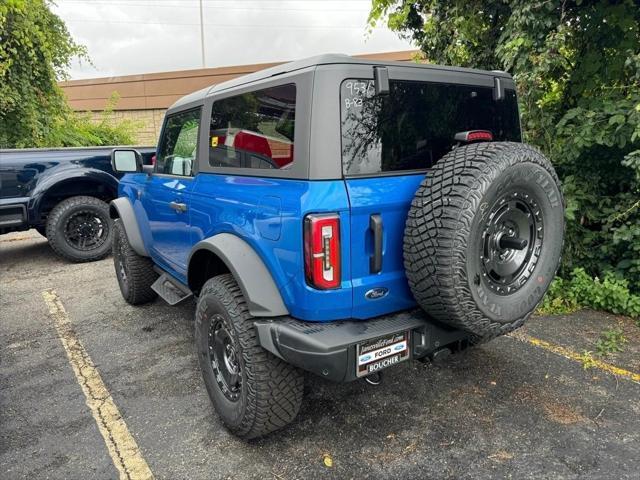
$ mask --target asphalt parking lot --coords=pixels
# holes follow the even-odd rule
[[[223,478],[444,478],[638,478],[640,474],[640,329],[629,319],[587,311],[564,317],[536,317],[516,336],[501,338],[438,364],[406,363],[388,372],[382,385],[375,388],[360,381],[340,386],[311,376],[305,381],[305,399],[299,417],[289,428],[248,444],[234,438],[221,426],[208,400],[192,347],[193,303],[173,308],[159,301],[144,307],[131,307],[122,300],[114,275],[111,257],[97,263],[73,265],[57,259],[43,238],[32,232],[0,236],[0,478],[109,479],[121,476],[116,464],[126,456],[137,456],[156,478],[176,479]],[[108,392],[93,402],[113,401],[118,413],[110,418],[95,417],[85,395],[84,372],[76,373],[71,360],[75,346],[60,335],[64,330],[83,345],[83,351]],[[602,330],[612,325],[623,329],[629,341],[624,351],[586,370],[577,356],[590,348]],[[137,446],[136,452],[110,451],[102,434],[105,429],[115,436],[128,433]],[[65,326],[52,309],[51,294],[64,306]],[[135,472],[125,472],[124,477],[136,478]]]

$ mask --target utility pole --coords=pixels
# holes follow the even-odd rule
[[[201,54],[202,68],[206,68],[205,59],[205,46],[204,33],[203,10],[203,0],[199,0],[200,20],[200,26],[201,48]]]

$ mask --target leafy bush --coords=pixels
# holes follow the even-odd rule
[[[56,83],[63,78],[72,58],[79,56],[86,59],[86,49],[73,41],[63,21],[49,10],[49,2],[44,0],[8,0],[0,2],[0,148],[13,148],[42,146],[47,132],[51,130],[56,122],[63,120],[68,108],[63,93]]]
[[[632,0],[610,2],[595,0],[551,0],[534,2],[493,0],[478,2],[453,2],[445,0],[373,0],[370,16],[371,25],[384,20],[390,28],[419,46],[428,60],[435,63],[489,69],[503,69],[513,74],[517,85],[525,141],[537,145],[551,158],[563,184],[566,203],[567,234],[561,274],[566,277],[577,267],[582,267],[591,275],[603,276],[606,271],[612,270],[627,279],[632,290],[640,294],[640,2]]]
[[[577,268],[572,271],[570,279],[556,278],[552,283],[550,288],[538,309],[538,313],[545,314],[559,314],[570,313],[584,307],[607,311],[640,319],[640,295],[634,294],[630,291],[628,281],[612,272],[607,272],[603,279],[593,278],[587,274],[583,268]]]
[[[136,143],[136,132],[141,126],[140,122],[127,119],[115,119],[113,109],[119,98],[115,93],[109,101],[107,106],[98,119],[92,119],[90,113],[80,113],[69,110],[57,118],[43,138],[41,146],[52,147],[104,146],[111,145],[132,145]]]
[[[73,41],[63,21],[50,10],[50,0],[2,0],[0,4],[0,148],[87,146],[100,145],[133,144],[136,140],[134,133],[138,125],[129,121],[116,122],[112,112],[116,96],[110,101],[105,112],[97,122],[92,120],[89,114],[79,114],[70,109],[57,81],[65,78],[71,59],[77,57],[87,60],[86,49]]]

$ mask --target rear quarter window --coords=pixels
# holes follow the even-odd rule
[[[209,164],[213,167],[229,167],[259,169],[289,169],[294,162],[294,147],[296,100],[296,84],[288,84],[250,92],[215,101],[212,110],[209,138]]]
[[[455,146],[454,135],[458,132],[470,130],[490,130],[495,141],[520,141],[521,137],[516,96],[514,90],[505,90],[505,99],[498,101],[493,100],[493,88],[486,87],[394,80],[390,80],[390,94],[383,96],[375,96],[373,80],[347,79],[341,83],[341,129],[343,174],[348,175],[372,175],[389,172],[427,169]]]

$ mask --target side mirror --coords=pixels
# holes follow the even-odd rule
[[[135,149],[118,148],[111,151],[111,164],[114,171],[120,173],[132,173],[141,172],[143,164],[141,154]]]

